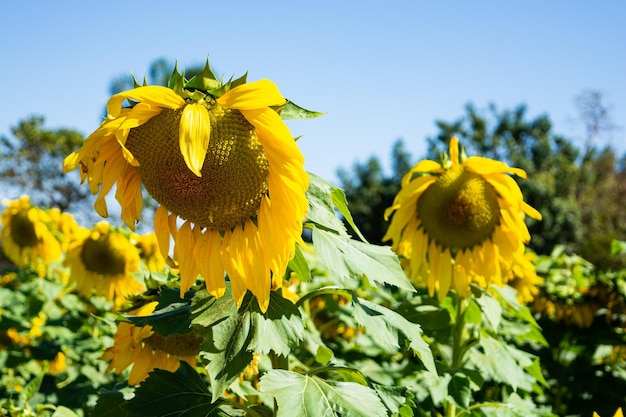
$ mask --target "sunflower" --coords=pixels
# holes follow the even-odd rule
[[[147,269],[152,272],[160,272],[164,270],[166,263],[159,249],[158,242],[155,233],[149,233],[142,235],[134,233],[131,236],[131,240],[139,252],[139,256],[144,263]]]
[[[452,287],[461,297],[469,296],[471,282],[486,288],[492,284],[504,285],[518,269],[535,275],[534,268],[524,256],[525,244],[529,242],[530,236],[524,221],[525,214],[536,219],[542,219],[540,213],[523,201],[522,193],[510,173],[525,179],[526,171],[510,167],[502,162],[482,157],[459,157],[458,139],[453,137],[450,143],[450,154],[441,164],[431,160],[425,160],[418,163],[403,177],[400,190],[396,196],[393,205],[385,211],[385,219],[394,214],[383,240],[392,240],[392,249],[398,254],[409,277],[418,285],[427,285],[431,297],[436,292],[441,301]]]
[[[69,279],[70,283],[76,286],[78,293],[87,297],[91,296],[93,291],[96,295],[103,296],[110,301],[114,301],[117,307],[121,306],[125,301],[126,297],[145,291],[145,286],[134,278],[131,273],[139,271],[140,258],[136,248],[130,242],[125,235],[115,230],[107,222],[100,222],[91,230],[83,228],[75,233],[76,239],[70,244],[64,264],[71,268]]]
[[[17,266],[21,268],[29,265],[36,266],[41,262],[48,264],[61,258],[62,254],[61,245],[49,229],[50,217],[44,210],[32,205],[28,196],[24,195],[15,201],[3,200],[3,204],[7,207],[2,214],[2,245],[7,258]]]
[[[182,359],[194,367],[196,364],[196,358],[200,350],[202,339],[192,333],[178,334],[162,336],[152,330],[151,326],[138,327],[130,323],[120,322],[114,338],[114,346],[106,349],[101,359],[107,361],[111,361],[106,372],[113,370],[118,374],[132,365],[128,383],[132,385],[140,384],[148,375],[151,371],[157,368],[173,372],[177,370]],[[130,315],[139,316],[151,315],[158,303],[154,301],[146,304],[141,307],[130,312]]]
[[[99,193],[94,207],[101,216],[107,217],[105,197],[116,183],[116,199],[121,204],[121,218],[131,229],[140,218],[142,207],[142,186],[159,203],[154,220],[154,228],[163,258],[168,258],[171,236],[175,244],[172,257],[181,274],[181,296],[194,284],[199,274],[204,277],[208,291],[217,298],[225,294],[225,272],[232,285],[234,299],[240,306],[247,289],[255,295],[263,312],[268,308],[270,290],[280,287],[288,261],[293,255],[296,243],[305,245],[301,238],[302,224],[308,205],[305,193],[309,182],[302,154],[278,111],[288,103],[273,83],[266,79],[247,83],[245,77],[223,83],[215,78],[207,62],[203,71],[188,81],[175,69],[168,86],[142,86],[114,95],[107,104],[108,115],[99,128],[86,139],[82,147],[64,160],[65,172],[78,168],[83,182],[87,180],[93,194]]]
[[[524,257],[525,259],[516,265],[510,270],[510,274],[508,284],[517,291],[517,299],[520,304],[525,304],[533,301],[540,291],[539,290],[540,285],[544,282],[544,279],[536,274],[535,268],[533,262],[536,256],[533,252],[526,252]]]

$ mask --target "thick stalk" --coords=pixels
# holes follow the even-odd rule
[[[467,306],[468,300],[466,299],[459,298],[457,304],[457,308],[455,321],[452,336],[452,350],[450,367],[450,371],[453,372],[462,366],[463,362],[463,358],[465,351],[464,347],[465,337],[465,313]],[[445,404],[446,417],[454,417],[456,413],[456,404],[451,401],[446,401]]]

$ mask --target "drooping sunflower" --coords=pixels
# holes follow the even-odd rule
[[[179,368],[181,359],[193,366],[196,366],[196,358],[200,350],[202,339],[193,333],[177,334],[162,336],[152,330],[151,326],[138,327],[130,323],[120,322],[114,338],[114,346],[106,349],[101,359],[107,361],[111,361],[106,372],[114,370],[118,375],[132,364],[128,384],[133,385],[140,384],[148,375],[151,371],[157,368],[173,372]],[[146,316],[153,312],[158,303],[156,301],[148,303],[128,314],[136,316]]]
[[[44,210],[32,205],[28,196],[24,195],[15,201],[3,200],[3,204],[7,206],[2,215],[2,233],[1,237],[3,249],[8,259],[20,268],[30,265],[35,266],[42,262],[46,264],[60,259],[62,255],[61,245],[51,232],[48,226],[51,220]]]
[[[99,193],[94,207],[100,215],[107,217],[106,196],[114,184],[123,219],[132,229],[143,211],[141,184],[160,205],[155,214],[154,225],[161,252],[166,259],[169,255],[170,235],[175,243],[173,256],[181,275],[181,297],[193,284],[200,273],[204,278],[209,292],[217,298],[225,293],[224,273],[228,274],[236,303],[240,304],[248,289],[255,295],[263,311],[268,307],[270,290],[281,286],[287,263],[293,255],[296,243],[305,245],[301,239],[302,223],[309,204],[305,195],[309,181],[304,165],[304,159],[279,111],[287,102],[274,83],[266,79],[247,83],[245,76],[225,83],[217,80],[207,63],[203,71],[188,81],[175,69],[168,86],[142,86],[114,95],[107,104],[108,115],[99,128],[87,138],[81,148],[67,157],[64,163],[65,172],[78,168],[82,179],[88,182],[93,194]]]
[[[103,296],[110,301],[114,301],[117,307],[123,304],[128,296],[137,294],[145,290],[145,286],[134,278],[131,274],[139,271],[140,258],[136,249],[125,235],[115,230],[107,223],[103,221],[96,224],[91,231],[82,227],[82,231],[75,231],[75,240],[70,244],[64,264],[71,268],[69,279],[70,284],[75,285],[79,294],[89,297],[94,293],[99,296]]]
[[[529,264],[524,256],[525,244],[531,239],[524,219],[526,215],[536,219],[542,219],[540,213],[523,201],[523,197],[518,185],[509,173],[526,179],[526,171],[511,167],[502,162],[483,157],[459,155],[458,138],[452,137],[450,144],[450,155],[440,163],[430,160],[421,161],[403,177],[400,190],[396,196],[393,205],[385,211],[385,219],[393,216],[384,239],[392,241],[392,249],[400,256],[407,274],[417,284],[427,286],[431,296],[436,292],[441,301],[452,287],[462,298],[470,294],[470,283],[474,282],[485,288],[492,284],[505,285],[510,276],[514,276],[516,268],[529,273]]]

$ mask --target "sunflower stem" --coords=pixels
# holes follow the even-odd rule
[[[452,336],[452,351],[450,367],[450,372],[454,373],[457,369],[461,367],[463,363],[463,358],[465,351],[464,345],[465,327],[465,314],[469,300],[464,298],[459,298],[457,302],[456,315]],[[445,413],[446,417],[454,417],[456,414],[456,405],[454,401],[446,400],[445,403]]]
[[[468,300],[464,298],[459,298],[457,305],[457,309],[455,322],[453,336],[452,356],[451,369],[454,371],[463,365],[463,358],[465,351],[463,347],[464,342],[465,324],[465,312],[468,304]]]

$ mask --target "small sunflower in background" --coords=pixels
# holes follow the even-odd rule
[[[81,228],[71,213],[63,212],[57,208],[52,208],[45,211],[50,218],[51,222],[50,229],[60,243],[62,251],[66,252],[73,238],[75,233]]]
[[[115,229],[105,222],[99,222],[91,230],[83,228],[75,233],[75,240],[70,244],[64,264],[70,268],[69,283],[75,286],[79,294],[88,297],[93,295],[104,296],[107,300],[115,302],[116,307],[120,307],[125,302],[127,297],[140,293],[145,290],[145,286],[133,277],[132,273],[139,271],[140,258],[137,250],[125,235]]]
[[[525,243],[529,242],[530,236],[524,221],[526,215],[536,219],[542,219],[540,213],[523,201],[523,197],[518,185],[509,174],[525,178],[525,171],[510,167],[502,162],[483,157],[459,155],[458,138],[452,137],[450,144],[450,154],[440,163],[430,160],[421,161],[410,170],[402,180],[401,189],[396,196],[393,205],[385,211],[385,219],[393,215],[384,240],[392,240],[392,248],[400,256],[408,276],[419,286],[426,286],[431,296],[436,292],[441,301],[452,287],[462,299],[469,296],[471,282],[486,288],[492,284],[503,286],[509,278],[522,271],[526,275],[530,273],[536,275],[534,269],[525,257]]]
[[[19,267],[31,266],[35,267],[41,263],[48,265],[52,262],[60,260],[62,253],[61,245],[49,229],[50,217],[44,210],[32,205],[28,196],[24,195],[18,199],[11,201],[4,199],[3,204],[8,207],[1,214],[2,224],[2,232],[1,237],[3,250],[9,260]]]
[[[78,168],[82,181],[87,181],[93,194],[99,194],[94,207],[101,216],[108,216],[105,197],[116,183],[116,198],[122,209],[121,218],[133,229],[142,212],[142,186],[160,204],[155,214],[154,229],[164,258],[168,258],[171,235],[175,243],[173,259],[181,274],[181,296],[194,284],[199,273],[203,276],[209,293],[217,298],[225,293],[225,273],[229,276],[235,301],[240,305],[247,290],[253,293],[264,312],[268,307],[270,290],[281,287],[287,264],[294,253],[296,243],[305,245],[301,238],[302,224],[309,205],[305,194],[310,180],[304,168],[304,159],[294,139],[279,113],[289,103],[281,94],[275,84],[266,79],[247,83],[246,76],[225,83],[216,78],[208,63],[203,70],[189,81],[175,69],[168,86],[142,86],[114,95],[107,104],[108,115],[99,128],[86,139],[82,147],[64,160],[65,172]]]
[[[117,375],[132,365],[128,381],[129,385],[137,385],[144,381],[150,372],[157,368],[173,372],[179,368],[181,360],[185,361],[195,368],[199,351],[203,340],[192,332],[183,334],[174,334],[167,336],[162,336],[152,330],[152,327],[148,325],[141,327],[125,322],[120,322],[114,338],[114,346],[106,349],[101,359],[105,361],[110,361],[107,372],[114,370]],[[154,301],[146,304],[130,312],[129,315],[138,316],[147,316],[153,312],[158,303]]]
[[[161,253],[155,233],[149,233],[142,235],[131,233],[131,241],[137,249],[140,257],[148,270],[152,272],[162,272],[166,266],[166,262]]]

